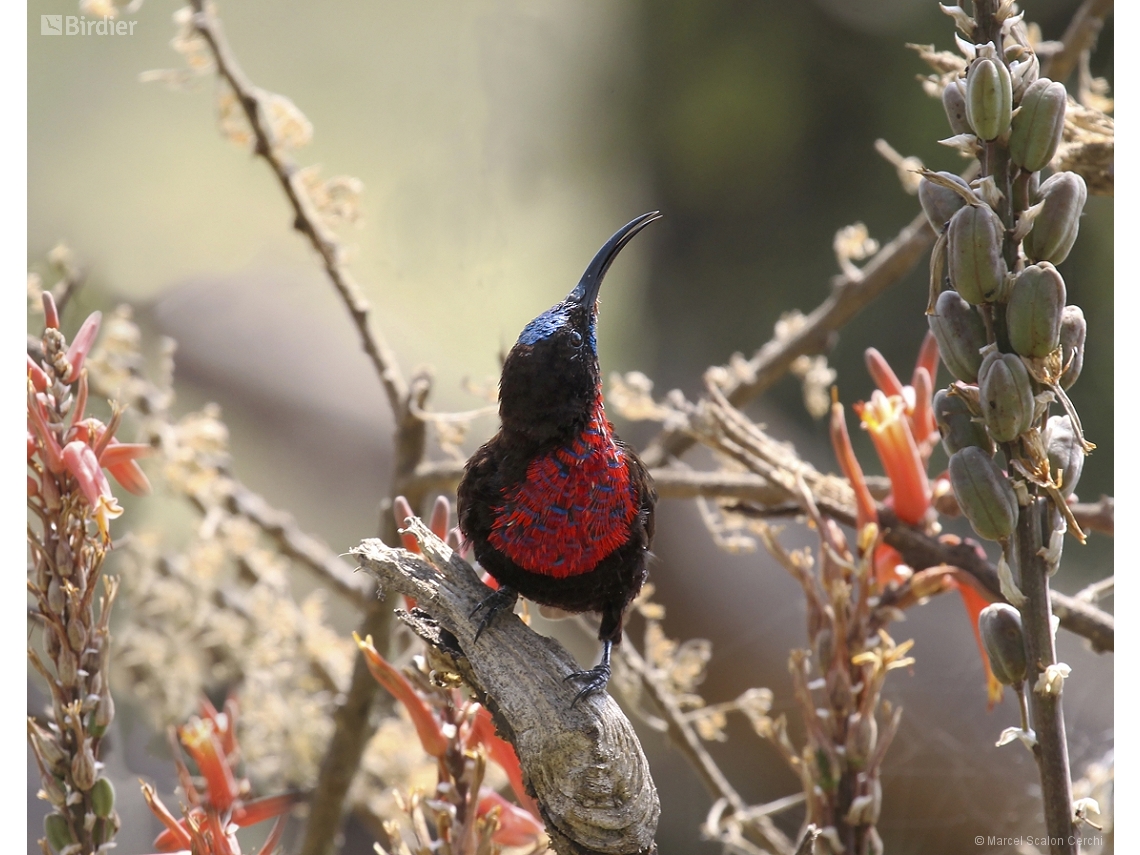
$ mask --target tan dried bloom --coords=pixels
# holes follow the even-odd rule
[[[669,409],[655,402],[652,396],[653,381],[640,371],[633,371],[623,375],[614,371],[610,376],[610,387],[605,399],[621,416],[632,421],[641,420],[662,421],[669,415]]]

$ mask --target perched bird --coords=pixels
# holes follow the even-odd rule
[[[571,612],[600,612],[601,664],[568,677],[584,683],[574,702],[605,687],[609,679],[611,647],[621,640],[624,611],[643,586],[654,527],[655,490],[644,464],[615,434],[604,412],[596,340],[597,299],[602,280],[617,254],[646,226],[662,217],[657,211],[636,218],[616,232],[597,253],[568,297],[527,324],[503,364],[499,398],[501,429],[469,459],[458,492],[459,527],[481,565],[501,586],[473,612],[486,611],[478,631],[480,635],[499,610],[513,607],[518,595]]]

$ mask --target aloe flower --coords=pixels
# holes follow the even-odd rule
[[[245,798],[250,788],[249,782],[236,776],[234,770],[240,751],[235,734],[237,710],[235,701],[227,701],[224,712],[220,712],[206,699],[202,699],[200,717],[194,717],[177,731],[178,741],[194,762],[205,784],[204,792],[199,790],[184,763],[176,757],[180,783],[188,802],[181,819],[174,817],[149,784],[143,784],[143,795],[150,809],[165,827],[153,843],[159,853],[178,853],[186,855],[242,855],[236,835],[237,830],[275,817],[279,819],[257,855],[270,855],[276,848],[284,828],[284,815],[301,799],[298,794],[288,793],[256,799]]]
[[[876,348],[868,348],[864,355],[868,369],[877,387],[869,401],[853,406],[870,436],[892,489],[888,502],[902,522],[921,527],[928,521],[935,493],[946,489],[945,476],[940,475],[931,482],[925,468],[939,436],[932,409],[933,380],[937,372],[939,356],[936,338],[928,332],[920,349],[910,385],[904,385]],[[992,601],[957,567],[938,568],[936,585],[921,596],[954,589],[958,591],[970,620],[985,671],[988,705],[990,709],[1002,699],[1003,687],[993,674],[977,625],[980,612]],[[878,523],[878,513],[848,435],[842,405],[837,402],[832,405],[831,440],[840,468],[855,492],[857,527],[861,532],[868,523]],[[873,575],[880,589],[903,582],[914,573],[897,550],[877,538],[873,548]],[[924,577],[937,568],[921,571]],[[943,535],[943,539],[958,539],[952,535]]]
[[[907,418],[905,399],[900,395],[887,396],[881,390],[874,390],[869,402],[856,404],[854,408],[870,436],[891,485],[890,503],[899,519],[911,525],[918,525],[923,521],[930,506],[930,487],[925,468]]]
[[[493,812],[497,827],[491,836],[492,841],[503,846],[535,845],[545,832],[536,802],[526,791],[520,762],[513,746],[496,733],[489,711],[483,705],[460,699],[457,693],[440,690],[446,710],[436,704],[376,650],[370,637],[363,640],[353,635],[373,676],[407,711],[425,752],[439,761],[441,793],[445,786],[449,793],[456,790],[452,781],[461,777],[453,767],[455,759],[467,757],[477,750],[502,768],[521,806],[514,805],[492,790],[484,787],[472,795],[475,815],[483,819]],[[443,519],[442,514],[433,514],[433,523]]]

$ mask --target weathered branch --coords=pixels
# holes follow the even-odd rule
[[[596,694],[572,707],[578,687],[565,679],[579,669],[573,658],[555,641],[536,634],[513,615],[499,614],[475,643],[479,622],[470,615],[489,592],[471,567],[416,518],[409,518],[408,529],[419,541],[424,556],[389,547],[377,539],[364,541],[351,552],[383,588],[415,598],[420,605],[407,619],[414,630],[449,656],[493,712],[498,727],[516,747],[528,786],[537,800],[556,851],[563,855],[646,853],[652,851],[660,807],[648,766],[634,730],[614,700],[606,693]]]
[[[835,333],[882,293],[905,276],[932,245],[934,236],[924,214],[920,213],[906,226],[862,268],[858,277],[842,275],[835,278],[829,297],[808,315],[799,329],[787,339],[769,341],[750,359],[727,369],[733,379],[724,394],[733,405],[740,406],[766,391],[787,371],[793,361],[800,355],[821,353],[827,350]],[[651,441],[641,456],[648,467],[663,466],[670,458],[679,456],[693,444],[693,439],[681,431],[664,430]]]

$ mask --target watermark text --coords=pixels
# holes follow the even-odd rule
[[[60,36],[133,36],[138,20],[115,20],[109,17],[90,19],[84,16],[53,14],[43,14],[41,18],[41,35]]]

